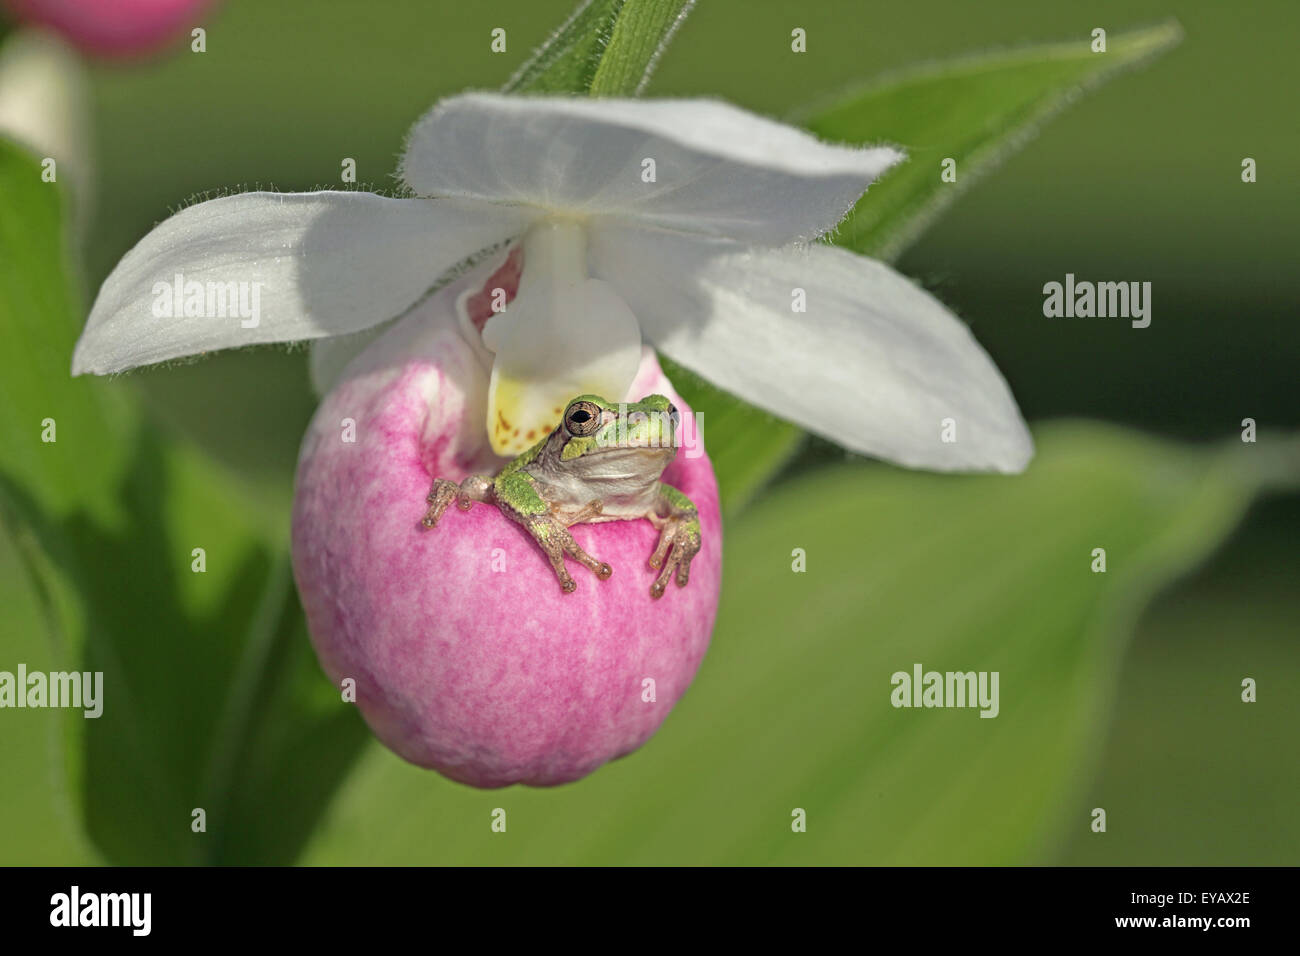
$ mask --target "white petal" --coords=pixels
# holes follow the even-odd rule
[[[610,280],[637,315],[645,338],[670,357],[736,395],[850,449],[909,466],[943,470],[1022,471],[1032,455],[1032,441],[1004,379],[964,324],[936,299],[883,264],[828,246],[752,249],[727,241],[607,226],[591,232],[589,258],[592,274]],[[806,294],[806,313],[794,311],[798,289]]]
[[[531,217],[527,210],[454,200],[398,200],[365,192],[325,192],[288,194],[259,192],[234,195],[191,206],[159,225],[126,254],[102,286],[74,355],[72,372],[104,374],[207,351],[262,343],[304,340],[359,331],[399,315],[420,298],[446,270],[477,251],[524,231]],[[199,315],[186,316],[183,304],[171,303],[177,276],[194,290],[207,289]],[[242,293],[241,311],[230,307],[228,293]]]
[[[418,193],[533,204],[561,211],[636,217],[648,224],[777,245],[822,234],[839,222],[875,178],[903,157],[893,148],[853,148],[825,144],[807,133],[719,102],[706,100],[637,100],[507,96],[479,93],[445,99],[411,129],[401,174]],[[646,182],[646,160],[654,161],[654,182]]]

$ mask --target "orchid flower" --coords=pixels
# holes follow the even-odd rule
[[[73,372],[109,373],[207,351],[260,343],[336,339],[314,349],[314,375],[321,390],[369,338],[357,336],[405,313],[444,276],[486,250],[514,247],[522,269],[508,307],[477,323],[457,304],[465,330],[494,356],[484,425],[497,455],[515,455],[551,429],[568,398],[584,392],[621,396],[638,370],[643,342],[739,397],[853,450],[915,467],[1019,471],[1033,454],[1031,440],[1003,378],[963,324],[937,300],[885,265],[814,241],[833,229],[873,180],[903,157],[896,149],[836,146],[720,102],[516,97],[475,92],[446,99],[413,126],[400,170],[415,198],[385,198],[362,192],[244,193],[191,206],[155,228],[122,260],[100,291],[74,358]],[[214,320],[200,307],[161,323],[149,311],[155,288],[176,275],[195,288],[239,279],[260,289],[261,315],[256,323]],[[942,422],[952,419],[958,440],[941,440]]]
[[[694,415],[658,366],[656,350],[757,405],[856,450],[917,467],[1019,470],[1032,454],[1030,439],[1003,379],[966,329],[941,303],[886,266],[814,241],[832,229],[874,179],[902,157],[895,149],[840,147],[718,102],[598,100],[469,94],[444,100],[412,129],[400,169],[411,198],[387,198],[363,192],[246,193],[193,205],[158,226],[127,254],[102,286],[74,355],[73,372],[109,373],[233,346],[311,340],[313,378],[323,397],[302,444],[295,486],[292,546],[294,571],[314,647],[328,676],[346,689],[379,739],[407,760],[474,786],[551,785],[577,779],[650,739],[692,680],[709,644],[721,583],[721,517],[714,471],[702,446],[671,461],[661,478],[698,507],[701,542],[686,585],[658,603],[649,594],[655,531],[646,520],[571,527],[576,543],[616,569],[611,579],[585,581],[567,595],[526,533],[491,506],[448,516],[428,535],[418,529],[431,479],[487,474],[549,432],[570,398],[589,392],[617,401],[666,395],[687,425]],[[956,424],[960,441],[942,441],[946,420]]]

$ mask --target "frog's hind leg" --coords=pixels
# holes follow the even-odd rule
[[[470,510],[474,501],[490,503],[495,500],[493,480],[485,476],[474,475],[468,477],[460,484],[441,478],[435,479],[431,490],[426,499],[429,507],[421,523],[426,528],[433,528],[453,500],[457,501],[458,508],[463,511]]]

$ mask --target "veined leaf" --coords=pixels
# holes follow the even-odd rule
[[[1182,29],[1174,22],[1109,37],[1105,53],[1093,53],[1089,35],[1070,42],[1042,45],[942,62],[882,79],[860,91],[838,97],[834,103],[802,110],[796,120],[823,138],[858,143],[886,141],[903,145],[910,158],[869,189],[837,231],[835,244],[883,259],[895,259],[963,190],[1025,144],[1043,123],[1096,85],[1169,49],[1181,39]],[[941,179],[941,162],[954,159],[956,179],[951,183]]]

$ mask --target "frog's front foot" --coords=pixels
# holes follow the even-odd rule
[[[607,564],[591,556],[576,543],[564,525],[550,514],[530,515],[522,523],[546,554],[564,592],[571,593],[576,589],[576,583],[568,572],[565,563],[565,555],[571,556],[586,567],[602,580],[608,579],[612,574],[612,568]]]
[[[701,548],[701,535],[698,517],[692,514],[661,519],[659,543],[648,561],[650,569],[661,570],[650,590],[651,596],[656,599],[662,597],[670,577],[674,576],[678,587],[688,584],[690,563]]]
[[[441,478],[435,479],[431,490],[426,499],[429,506],[421,523],[426,528],[433,528],[453,500],[457,501],[458,508],[463,511],[469,511],[474,501],[491,501],[493,496],[491,479],[481,476],[471,476],[460,484]]]

